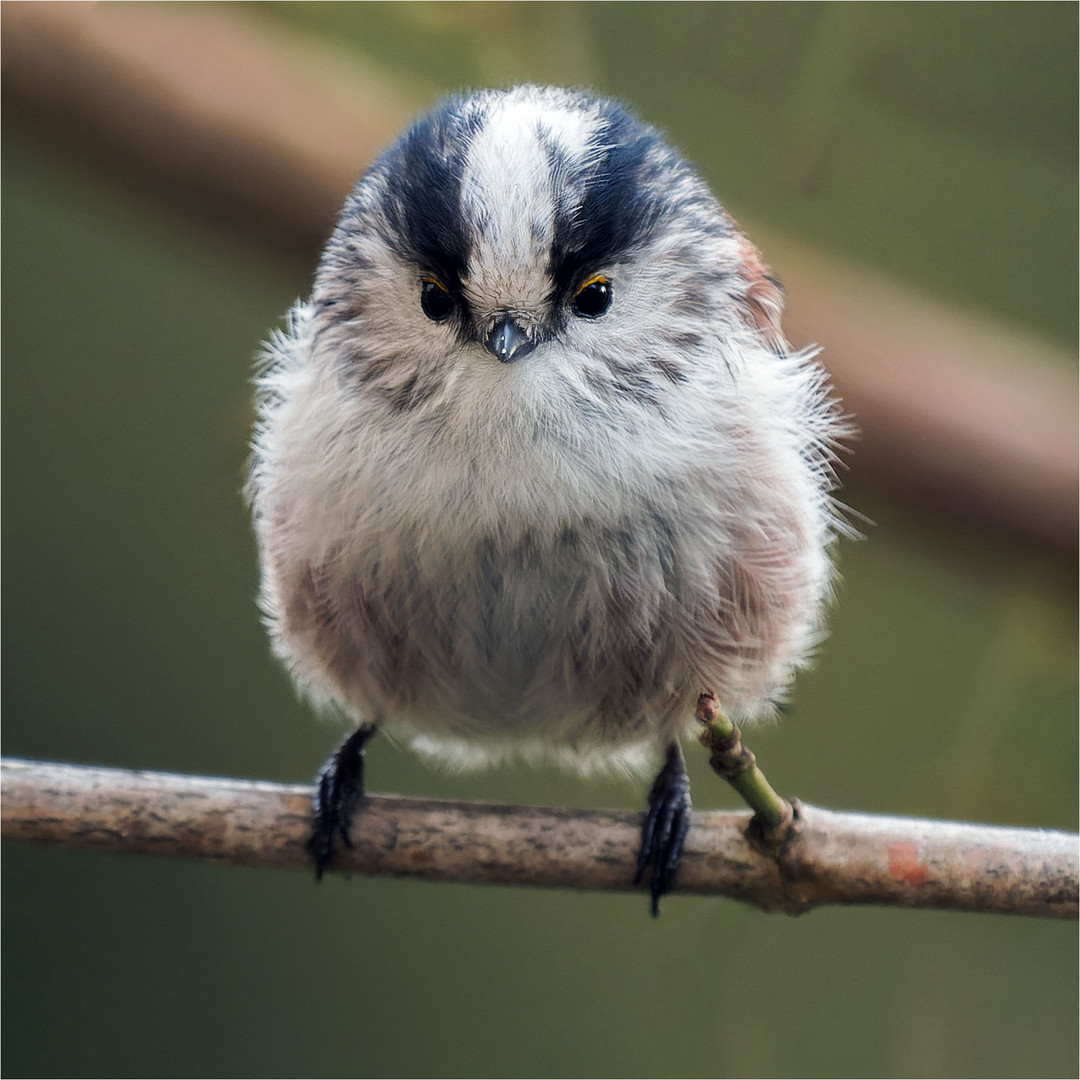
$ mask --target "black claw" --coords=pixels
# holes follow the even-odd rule
[[[677,743],[672,743],[668,749],[664,765],[657,776],[648,798],[649,809],[644,819],[634,885],[639,883],[647,867],[651,864],[653,868],[650,886],[652,916],[658,917],[660,899],[672,886],[690,823],[691,806],[689,780],[681,750]]]
[[[352,847],[349,831],[351,819],[364,795],[364,746],[377,729],[367,725],[359,728],[344,740],[327,761],[318,775],[313,803],[313,818],[312,831],[306,847],[314,862],[316,879],[320,880],[333,855],[335,834],[346,847]]]

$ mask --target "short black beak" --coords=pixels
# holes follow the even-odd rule
[[[486,348],[503,363],[507,363],[526,355],[533,350],[534,345],[511,317],[503,315],[497,322],[491,334],[485,342]]]

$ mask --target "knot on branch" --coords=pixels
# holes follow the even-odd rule
[[[730,782],[741,774],[749,771],[756,763],[756,755],[742,744],[740,728],[732,724],[731,734],[720,734],[713,724],[707,727],[698,739],[710,752],[709,764],[717,774]]]

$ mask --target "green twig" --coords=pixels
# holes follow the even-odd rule
[[[758,767],[753,753],[742,744],[740,730],[722,710],[716,697],[711,694],[701,694],[697,707],[697,719],[706,727],[699,740],[710,752],[710,764],[714,771],[733,786],[753,811],[767,839],[779,840],[795,818],[792,805],[777,794]]]

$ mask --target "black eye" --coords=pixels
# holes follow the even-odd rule
[[[452,296],[438,281],[428,278],[423,281],[421,291],[421,306],[423,311],[428,318],[436,322],[441,322],[450,316],[454,308],[454,301]]]
[[[574,313],[581,317],[593,319],[600,317],[609,309],[612,299],[612,286],[608,279],[602,276],[598,275],[583,284],[574,295],[572,305]]]

